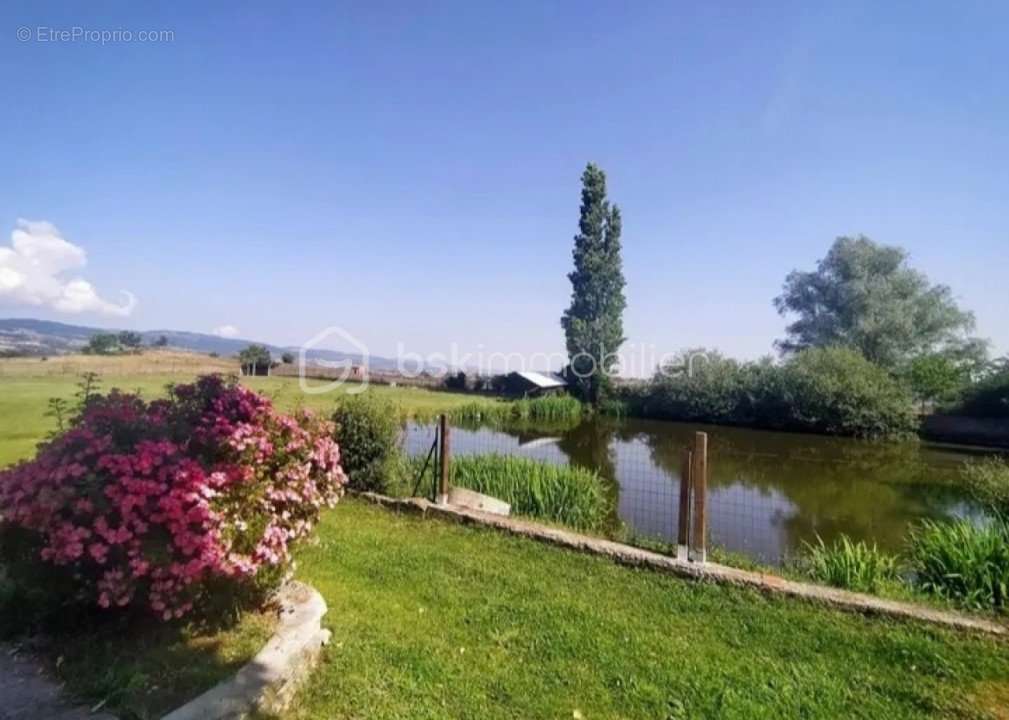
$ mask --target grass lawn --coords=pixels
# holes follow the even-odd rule
[[[91,707],[99,705],[124,720],[153,720],[187,702],[235,673],[261,650],[272,633],[276,620],[273,612],[245,613],[239,624],[224,630],[193,630],[146,620],[142,622],[125,620],[107,623],[98,628],[67,637],[61,635],[58,646],[44,647],[42,655],[47,660],[51,674],[64,683],[69,693]]]
[[[228,370],[232,364],[203,356],[150,352],[126,358],[99,358],[84,356],[54,358],[45,363],[35,359],[0,360],[0,468],[33,455],[36,446],[55,426],[54,420],[45,416],[48,399],[56,397],[72,399],[76,391],[81,372],[94,371],[100,374],[102,391],[117,387],[124,390],[139,390],[147,397],[154,397],[164,392],[166,384],[191,381],[199,372]],[[435,391],[419,388],[372,385],[366,391],[387,397],[407,415],[424,417],[472,403],[496,403],[493,399],[470,395]],[[347,385],[324,394],[308,394],[301,391],[297,378],[253,377],[243,379],[244,383],[273,399],[280,408],[289,410],[301,406],[324,412],[330,411],[340,394],[359,385]]]
[[[838,718],[993,717],[1009,686],[1009,646],[1002,642],[909,623],[862,617],[740,589],[690,582],[486,530],[401,515],[348,498],[320,526],[321,543],[300,553],[300,577],[320,589],[330,606],[326,621],[334,636],[321,665],[294,704],[290,717],[299,719],[382,718]]]

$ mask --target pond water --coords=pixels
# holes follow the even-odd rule
[[[681,453],[699,429],[709,434],[709,520],[711,544],[775,565],[819,536],[829,543],[841,534],[876,543],[883,549],[896,552],[903,548],[908,529],[919,520],[982,516],[958,482],[960,466],[973,455],[964,450],[921,443],[887,444],[818,436],[634,419],[623,420],[593,419],[572,427],[530,426],[507,429],[455,427],[451,439],[453,454],[512,454],[595,469],[612,485],[619,520],[636,536],[675,540]],[[426,454],[433,438],[433,427],[412,425],[407,428],[406,447],[410,454]]]

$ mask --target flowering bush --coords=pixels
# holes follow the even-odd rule
[[[203,601],[221,581],[241,587],[287,567],[292,543],[309,534],[322,508],[337,503],[346,482],[330,423],[303,412],[288,417],[275,411],[268,399],[218,376],[204,376],[193,384],[176,386],[167,399],[146,403],[139,396],[116,391],[89,398],[67,431],[42,446],[36,458],[0,473],[0,502],[5,522],[33,533],[38,539],[41,560],[70,572],[81,599],[105,608],[143,603],[163,619],[179,618]]]

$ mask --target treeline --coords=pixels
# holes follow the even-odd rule
[[[686,351],[675,361],[659,370],[649,382],[622,387],[617,395],[622,410],[628,414],[647,418],[735,425],[780,430],[823,433],[868,438],[907,438],[917,434],[923,409],[922,396],[910,374],[890,372],[849,347],[808,348],[787,356],[781,363],[768,358],[754,362],[741,362],[704,349]],[[950,413],[981,417],[1009,417],[1009,363],[1002,361],[989,364],[975,379],[967,378],[926,407]]]
[[[679,359],[663,368],[646,384],[622,387],[619,397],[627,413],[641,417],[842,435],[866,438],[912,437],[918,429],[918,418],[913,397],[908,387],[854,350],[843,348],[811,348],[795,353],[779,364],[767,359],[755,362],[740,362],[713,352],[699,350],[684,352]]]
[[[141,352],[143,348],[143,338],[140,333],[133,331],[121,331],[117,333],[97,333],[91,336],[88,343],[82,349],[83,354],[98,355],[109,355],[136,354]],[[163,335],[152,343],[150,347],[166,347],[168,343],[167,337]]]
[[[1009,357],[992,364],[989,370],[975,383],[969,385],[962,389],[959,399],[949,404],[948,409],[955,414],[988,418],[1009,418]]]

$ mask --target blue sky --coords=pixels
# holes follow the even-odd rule
[[[6,3],[0,12],[0,73],[9,96],[0,124],[6,172],[0,182],[0,241],[8,247],[18,218],[51,223],[88,257],[86,266],[66,262],[63,277],[83,277],[91,290],[79,307],[0,300],[0,315],[40,317],[100,325],[206,331],[233,325],[245,337],[296,345],[329,325],[343,326],[377,354],[448,352],[453,341],[464,351],[549,352],[564,349],[558,318],[568,301],[571,240],[577,224],[579,174],[589,159],[607,170],[611,196],[623,209],[628,339],[664,352],[702,344],[748,358],[770,353],[785,324],[770,304],[790,268],[811,268],[837,235],[861,233],[909,249],[914,265],[953,289],[1001,354],[1009,350],[1006,273],[1009,250],[1009,3],[673,3],[669,2],[365,3],[172,3]],[[38,29],[170,30],[170,41],[118,42],[38,40]],[[120,289],[134,293],[137,304],[126,313]],[[24,43],[15,34],[23,26],[34,34]]]

